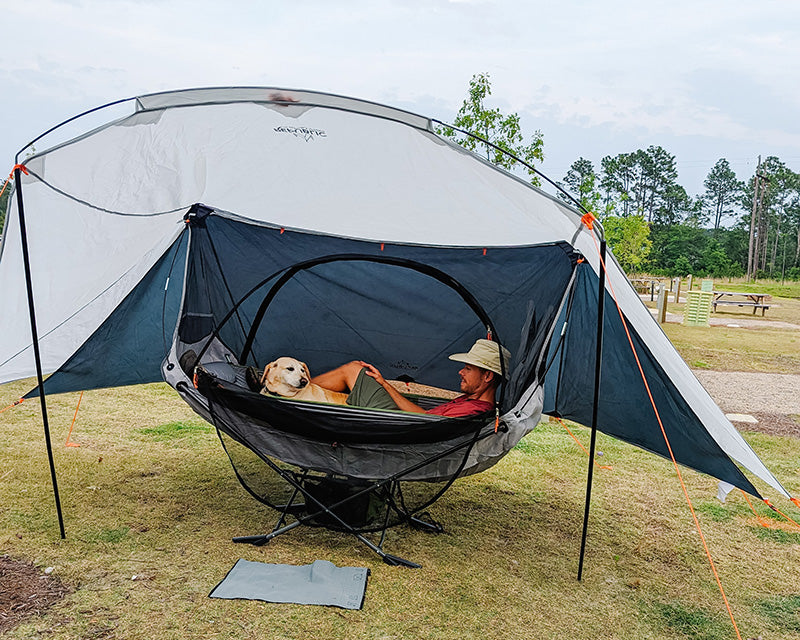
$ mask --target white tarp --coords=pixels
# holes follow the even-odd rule
[[[596,246],[576,211],[436,136],[426,118],[371,103],[309,92],[251,88],[183,91],[140,97],[133,101],[139,111],[69,142],[39,153],[25,162],[30,172],[22,184],[30,248],[33,285],[44,370],[51,373],[90,336],[181,231],[184,210],[198,201],[254,219],[323,233],[375,240],[437,245],[491,247],[570,241],[599,272]],[[703,389],[637,296],[614,260],[608,259],[608,279],[632,328],[643,338],[686,401],[725,452],[782,493],[787,494]],[[0,383],[33,375],[34,369],[15,195],[11,201],[0,262],[0,295],[3,301],[0,322]]]

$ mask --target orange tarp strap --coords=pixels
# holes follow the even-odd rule
[[[762,527],[766,528],[770,528],[770,525],[758,514],[753,506],[751,501],[748,495],[744,491],[740,489],[748,505],[755,516],[758,522]]]
[[[0,189],[0,197],[4,193],[7,186],[14,176],[14,172],[18,169],[22,171],[25,175],[29,175],[29,173],[25,166],[20,164],[16,164],[12,169],[8,177],[5,181],[3,185],[2,189]]]
[[[24,398],[21,398],[6,407],[2,409],[0,409],[0,413],[4,412],[20,404],[24,401]]]
[[[76,443],[70,442],[70,439],[77,416],[80,405],[83,395],[84,391],[81,391],[72,421],[65,444],[65,446],[70,447],[79,447],[80,445]]]
[[[791,523],[799,529],[800,529],[800,525],[794,520],[782,512],[777,508],[773,505],[771,503],[768,499],[763,499],[764,503],[771,509],[783,517],[789,522]]]
[[[592,230],[594,222],[597,218],[590,212],[588,212],[582,216],[581,221],[588,229]]]
[[[554,416],[556,419],[584,452],[588,456],[590,455],[589,452],[580,441],[560,418]],[[598,468],[606,470],[612,470],[611,466],[600,465],[595,459],[594,463]]]
[[[690,498],[688,491],[661,418],[637,352],[630,334],[629,328],[616,296],[611,279],[607,278],[608,285],[614,301],[640,374],[671,459],[693,519],[712,571],[738,639],[742,640],[739,630],[712,557],[704,534]],[[596,237],[592,236],[602,269],[608,273],[605,262],[600,252]],[[584,224],[588,224],[584,219]]]

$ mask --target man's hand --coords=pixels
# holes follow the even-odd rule
[[[366,374],[376,380],[382,387],[387,388],[388,384],[378,369],[372,365],[368,363],[361,361],[361,365],[366,369]]]
[[[367,375],[371,377],[386,390],[399,409],[410,412],[421,413],[426,412],[423,408],[417,405],[398,392],[394,387],[385,380],[379,370],[371,364],[361,361],[361,363]]]

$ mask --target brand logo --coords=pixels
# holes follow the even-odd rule
[[[399,360],[389,364],[390,368],[405,370],[410,371],[414,371],[418,369],[418,366],[414,364],[404,360]]]
[[[280,126],[275,128],[274,131],[282,133],[288,133],[296,137],[301,138],[308,142],[315,139],[328,137],[324,130],[302,127]]]

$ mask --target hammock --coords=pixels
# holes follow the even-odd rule
[[[473,342],[481,328],[497,339],[497,326],[471,292],[445,270],[418,260],[358,251],[334,252],[307,258],[261,275],[248,274],[248,288],[234,280],[229,256],[209,232],[215,222],[227,223],[229,216],[196,206],[187,215],[191,236],[183,303],[170,354],[162,367],[165,378],[196,412],[216,427],[239,481],[252,496],[280,513],[275,531],[264,536],[248,536],[236,539],[260,544],[300,524],[344,530],[359,536],[388,562],[406,564],[405,560],[383,553],[382,542],[387,528],[404,522],[438,531],[439,527],[419,516],[459,477],[485,470],[502,458],[539,421],[543,392],[535,377],[544,351],[520,360],[515,371],[504,375],[494,411],[462,418],[299,401],[256,393],[245,383],[246,366],[257,366],[283,354],[310,353],[317,372],[325,367],[327,345],[307,337],[316,327],[297,335],[291,322],[301,309],[334,327],[332,341],[346,347],[338,361],[359,357],[358,347],[346,344],[363,342],[371,319],[386,333],[381,339],[395,344],[436,373],[439,360],[448,363],[442,352],[456,352],[465,339]],[[431,300],[464,329],[451,348],[445,335],[429,341],[439,346],[432,355],[412,353],[420,337],[432,332],[415,316],[396,323],[396,312],[384,313],[391,303],[374,291],[407,287],[410,283],[415,295]],[[544,345],[547,337],[529,313],[522,339]],[[511,407],[507,401],[507,378],[525,387]],[[381,541],[376,546],[361,535],[371,531],[381,531]],[[424,407],[438,402],[432,398],[413,398]],[[431,325],[445,320],[431,315]],[[352,310],[355,305],[366,305],[360,313]],[[348,282],[343,296],[340,282]],[[551,323],[558,309],[550,309]],[[353,274],[367,278],[360,283]]]

